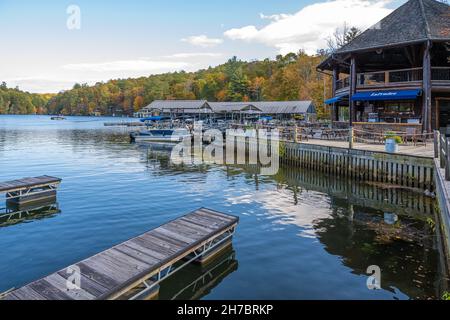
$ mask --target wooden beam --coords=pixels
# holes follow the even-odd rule
[[[332,84],[332,97],[334,97],[336,96],[337,86],[337,82],[339,79],[339,72],[338,67],[334,67],[333,69]],[[338,119],[338,113],[337,109],[338,107],[335,102],[334,104],[333,102],[331,115],[332,119],[330,120],[335,121],[339,120]]]
[[[430,49],[431,45],[430,41],[427,41],[424,47],[423,58],[423,109],[422,113],[423,121],[423,130],[427,132],[431,132],[432,128],[431,119],[431,66]]]
[[[356,59],[354,55],[353,54],[351,58],[350,79],[349,102],[350,121],[349,122],[350,127],[352,127],[354,121],[356,121],[356,119],[355,102],[351,100],[353,96],[356,92],[357,83],[356,64]]]

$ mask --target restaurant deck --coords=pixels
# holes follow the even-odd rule
[[[142,299],[147,298],[151,295],[157,294],[160,282],[188,264],[205,256],[209,256],[221,250],[225,244],[230,242],[239,220],[239,218],[204,208],[202,208],[150,231],[142,235],[120,244],[89,258],[11,292],[6,295],[5,300],[94,300],[117,299]],[[71,282],[78,277],[79,282]],[[135,291],[140,286],[141,290]],[[183,264],[179,265],[182,260]]]
[[[406,155],[415,156],[427,157],[432,158],[434,154],[434,146],[432,142],[425,145],[399,145],[399,149],[398,154]],[[303,141],[300,143],[315,145],[334,147],[345,148],[349,148],[349,142],[347,141],[326,140],[318,139],[310,139],[307,141]],[[381,144],[374,144],[354,142],[353,149],[369,151],[380,152],[385,152],[385,146]]]

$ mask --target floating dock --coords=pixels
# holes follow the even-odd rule
[[[138,127],[145,126],[145,123],[141,122],[128,122],[125,121],[121,122],[106,122],[105,121],[104,126],[111,127]]]
[[[6,294],[5,300],[106,300],[123,299],[136,300],[149,299],[158,295],[160,282],[192,262],[200,260],[205,256],[210,257],[211,253],[222,251],[224,244],[230,242],[240,218],[204,208],[195,211],[152,230],[142,235],[122,243],[87,259]]]
[[[23,204],[40,201],[50,198],[56,197],[56,190],[63,179],[50,176],[40,176],[38,177],[32,177],[9,181],[0,183],[0,193],[5,193],[7,203]]]

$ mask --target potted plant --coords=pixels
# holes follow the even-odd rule
[[[398,151],[398,145],[402,143],[403,141],[401,137],[397,135],[393,132],[386,132],[384,139],[385,141],[385,151],[391,153],[397,153]]]

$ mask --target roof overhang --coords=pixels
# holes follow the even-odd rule
[[[417,99],[417,97],[421,95],[422,91],[421,89],[416,89],[412,90],[396,90],[378,91],[374,91],[360,92],[353,95],[351,99],[353,101],[375,101],[398,100],[413,100]]]

